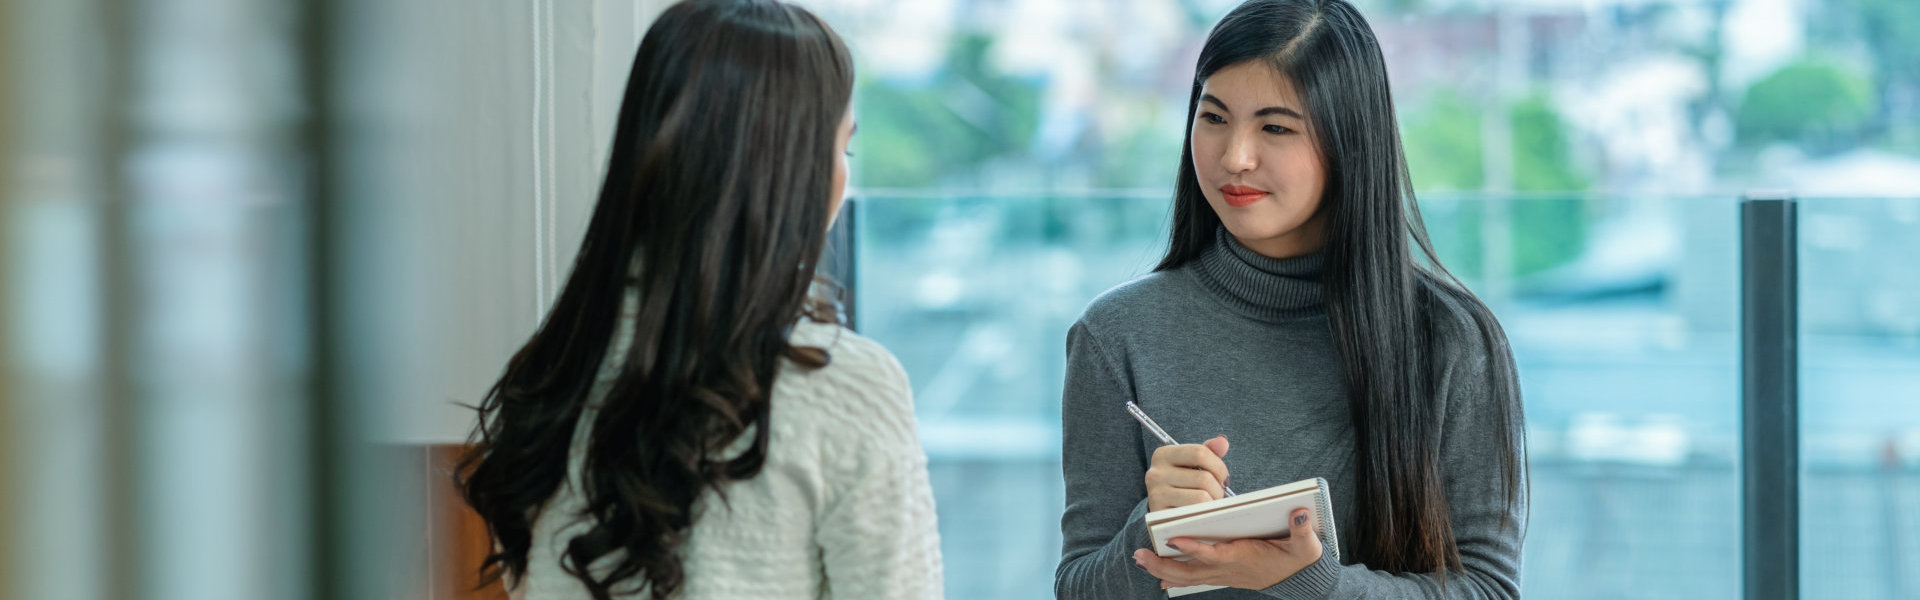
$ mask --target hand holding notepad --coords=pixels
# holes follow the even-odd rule
[[[1224,466],[1216,466],[1223,497],[1204,502],[1152,511],[1145,516],[1155,553],[1160,557],[1186,561],[1187,554],[1169,545],[1168,541],[1177,538],[1188,538],[1208,544],[1241,539],[1286,539],[1291,535],[1290,516],[1297,510],[1305,509],[1305,530],[1315,532],[1322,541],[1323,552],[1329,553],[1337,562],[1339,554],[1331,507],[1331,498],[1324,479],[1305,480],[1240,495],[1224,485]],[[1128,402],[1125,409],[1164,445],[1177,445],[1176,441],[1134,403]],[[1168,595],[1174,597],[1222,588],[1216,584],[1169,588]],[[1214,450],[1224,457],[1224,446]]]
[[[1307,529],[1316,532],[1322,541],[1324,551],[1338,561],[1339,551],[1330,498],[1325,479],[1315,478],[1197,504],[1148,512],[1145,518],[1155,553],[1162,557],[1180,559],[1186,554],[1168,545],[1168,540],[1183,537],[1209,543],[1243,539],[1285,539],[1290,535],[1289,516],[1297,509],[1306,508],[1308,513]],[[1168,590],[1170,598],[1215,589],[1221,586],[1187,586]]]

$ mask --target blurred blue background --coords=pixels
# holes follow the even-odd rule
[[[1920,3],[1875,0],[1565,1],[1480,2],[1403,0],[1361,2],[1386,51],[1404,138],[1426,222],[1445,262],[1496,310],[1513,341],[1526,403],[1533,499],[1524,573],[1528,598],[1737,598],[1740,586],[1738,203],[1743,190],[1786,189],[1800,196],[1802,591],[1809,598],[1920,598],[1920,265]],[[1048,598],[1060,544],[1059,413],[1065,331],[1095,294],[1148,271],[1162,253],[1194,59],[1207,31],[1236,1],[1091,2],[954,0],[907,10],[876,2],[817,2],[861,56],[854,183],[859,187],[859,326],[898,354],[913,377],[924,440],[932,461],[952,598]]]
[[[453,598],[440,509],[450,505],[432,450],[465,441],[467,411],[551,300],[586,222],[634,44],[667,0],[412,0],[0,0],[0,381],[0,598]],[[1527,598],[1737,598],[1740,591],[1738,200],[1748,190],[1783,190],[1800,198],[1801,573],[1805,598],[1920,599],[1920,20],[1915,0],[1356,0],[1383,43],[1422,213],[1445,262],[1495,309],[1512,340],[1526,402],[1533,498],[1523,584]],[[859,329],[895,351],[911,376],[939,509],[949,598],[1048,598],[1060,547],[1059,403],[1066,329],[1095,294],[1147,272],[1161,254],[1194,60],[1206,32],[1234,0],[802,0],[846,36],[859,63],[853,167]]]

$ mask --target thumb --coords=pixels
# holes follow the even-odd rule
[[[1290,522],[1290,538],[1282,543],[1282,550],[1310,562],[1319,560],[1324,556],[1325,548],[1322,541],[1309,525],[1312,519],[1307,508],[1302,508],[1293,512]]]
[[[1204,442],[1203,445],[1209,449],[1219,457],[1224,458],[1228,452],[1229,448],[1229,442],[1227,437],[1223,435],[1219,435]]]
[[[1310,525],[1310,511],[1306,508],[1299,508],[1292,512],[1289,522],[1290,530],[1290,536],[1289,541],[1297,543],[1312,539],[1317,541],[1316,534]]]

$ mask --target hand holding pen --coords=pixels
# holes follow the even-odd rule
[[[1151,465],[1145,476],[1150,511],[1194,504],[1233,495],[1233,491],[1224,484],[1228,479],[1228,472],[1223,460],[1228,450],[1228,440],[1223,436],[1218,436],[1201,444],[1180,445],[1135,404],[1129,401],[1125,407],[1145,428],[1165,445],[1154,452]]]

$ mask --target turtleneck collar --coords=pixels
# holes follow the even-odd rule
[[[1324,288],[1321,277],[1324,260],[1323,251],[1292,258],[1277,259],[1264,256],[1244,246],[1221,226],[1217,229],[1214,241],[1195,262],[1194,272],[1202,283],[1231,307],[1250,316],[1264,320],[1283,320],[1315,316],[1324,313]]]

